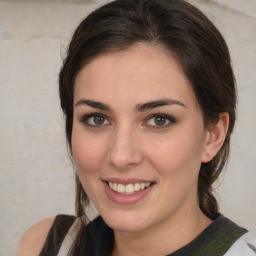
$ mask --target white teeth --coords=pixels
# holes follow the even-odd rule
[[[118,184],[117,186],[118,190],[118,193],[125,193],[126,191],[126,186],[122,184]]]
[[[137,182],[134,186],[134,191],[136,191],[136,192],[140,190],[140,184],[138,183]]]
[[[133,184],[130,184],[126,185],[126,192],[127,194],[131,194],[134,193],[134,188]]]
[[[150,186],[151,183],[147,182],[148,183],[143,183],[127,184],[128,185],[114,183],[112,182],[108,182],[109,187],[116,192],[122,194],[134,194],[134,193],[144,189]]]
[[[113,189],[114,191],[118,191],[118,187],[116,183],[113,184]]]

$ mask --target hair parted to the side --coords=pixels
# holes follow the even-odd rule
[[[155,45],[160,45],[171,52],[179,62],[191,84],[199,105],[203,113],[204,123],[206,128],[218,121],[220,112],[228,112],[230,120],[225,142],[220,150],[213,160],[207,163],[202,163],[199,176],[198,189],[198,199],[200,208],[209,218],[214,219],[218,212],[218,204],[212,193],[212,185],[221,172],[228,158],[230,145],[230,138],[235,122],[236,94],[235,81],[231,64],[228,48],[221,34],[212,23],[200,10],[183,0],[116,0],[101,7],[92,13],[82,21],[75,31],[68,48],[66,57],[59,75],[59,90],[62,109],[64,113],[66,124],[66,136],[71,151],[71,142],[73,115],[73,99],[74,81],[79,70],[93,58],[106,52],[121,50],[140,42]],[[88,200],[87,196],[77,176],[76,179],[77,186],[76,203],[77,217],[85,217],[85,210]],[[82,254],[75,254],[79,237],[74,245],[71,255],[84,255]]]

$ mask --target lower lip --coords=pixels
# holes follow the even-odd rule
[[[103,182],[105,190],[106,193],[109,199],[115,203],[118,204],[126,205],[127,204],[134,204],[138,202],[147,196],[153,188],[154,184],[153,184],[147,188],[134,193],[135,194],[126,195],[128,194],[120,194],[112,190],[106,182]]]

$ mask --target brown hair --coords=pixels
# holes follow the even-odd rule
[[[232,70],[228,48],[221,34],[208,18],[199,10],[185,1],[181,0],[116,0],[101,7],[92,13],[82,21],[75,31],[67,51],[67,55],[59,75],[59,89],[61,104],[64,113],[66,124],[66,135],[71,154],[71,140],[73,116],[73,94],[74,80],[79,70],[94,57],[106,52],[124,49],[138,42],[142,42],[155,45],[160,44],[171,52],[182,66],[184,72],[191,83],[196,97],[203,114],[205,128],[219,120],[219,113],[228,112],[230,120],[228,130],[224,144],[213,160],[207,163],[202,163],[199,176],[198,189],[198,197],[200,209],[210,218],[214,219],[218,212],[218,204],[212,192],[212,185],[221,172],[228,158],[230,145],[230,138],[235,122],[236,92],[234,75]],[[76,201],[77,217],[85,216],[85,208],[88,202],[87,196],[77,176],[76,179],[77,188]]]

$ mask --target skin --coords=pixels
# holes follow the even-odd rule
[[[114,255],[166,255],[176,250],[191,241],[212,222],[200,210],[198,206],[197,191],[198,176],[201,163],[209,161],[216,155],[224,140],[228,123],[228,115],[224,113],[220,117],[220,122],[210,129],[206,129],[203,124],[202,114],[189,81],[184,74],[178,62],[167,52],[159,46],[153,46],[142,44],[137,44],[125,50],[113,52],[98,56],[83,68],[78,74],[75,81],[74,98],[74,113],[72,139],[72,150],[81,182],[90,199],[108,225],[114,229],[115,238]],[[125,205],[116,203],[109,199],[104,189],[104,181],[112,178],[125,179],[136,179],[154,182],[152,189],[142,200],[133,204]],[[152,108],[140,108],[143,104],[164,99],[171,99],[172,103]],[[171,116],[171,121],[165,118],[161,119],[164,124],[160,126],[152,116],[160,113]]]
[[[24,233],[20,241],[19,245],[17,249],[17,256],[38,256],[40,253],[42,249],[46,239],[48,233],[53,223],[54,219],[55,218],[49,218],[42,220],[31,227]]]
[[[99,56],[87,64],[78,74],[75,81],[74,98],[74,113],[72,139],[72,150],[81,182],[88,196],[108,225],[114,229],[115,240],[113,256],[125,256],[142,255],[155,256],[170,254],[190,242],[212,222],[198,209],[197,186],[198,175],[201,163],[210,161],[217,153],[223,144],[228,126],[229,118],[227,113],[220,114],[219,122],[207,129],[203,125],[202,114],[190,84],[176,60],[167,52],[159,46],[137,44],[125,50],[113,52]],[[105,193],[103,181],[111,178],[148,180],[154,183],[149,193],[141,200],[132,204],[117,204],[110,200]],[[19,245],[17,255],[22,256],[35,256],[39,255],[53,222],[55,218],[50,218],[33,225],[23,236]],[[171,116],[171,120],[163,116],[158,120],[152,116],[160,113]],[[162,100],[158,107],[146,103]],[[96,119],[85,115],[97,113]],[[168,103],[163,104],[163,100],[169,99]],[[95,121],[102,124],[95,127]]]

